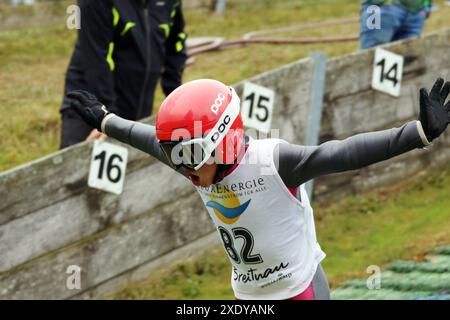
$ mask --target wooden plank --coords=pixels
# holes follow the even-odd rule
[[[71,297],[77,293],[66,288],[66,282],[68,275],[66,271],[68,266],[75,265],[81,267],[81,287],[82,291],[102,283],[118,275],[170,252],[212,232],[214,227],[210,218],[196,194],[191,194],[186,197],[181,198],[176,202],[170,203],[149,212],[119,226],[115,226],[77,243],[53,253],[31,261],[0,275],[0,299],[63,299]]]
[[[0,262],[0,272],[3,272],[19,264],[89,236],[114,224],[119,224],[147,211],[170,202],[175,201],[181,196],[194,192],[194,188],[188,180],[165,165],[158,163],[153,164],[128,174],[124,186],[123,194],[119,196],[98,190],[87,188],[82,192],[40,209],[33,213],[0,226],[0,251],[2,255]]]
[[[92,143],[82,143],[13,169],[0,174],[0,215],[0,225],[12,220],[16,219],[82,192],[88,188],[87,183],[87,179],[89,168],[90,157],[92,150]],[[130,147],[127,147],[129,151],[129,164],[127,170],[127,174],[145,165],[157,162],[147,155]]]
[[[188,259],[194,259],[203,254],[208,250],[214,247],[223,246],[220,240],[216,230],[179,248],[173,250],[168,253],[161,256],[154,260],[144,263],[133,269],[119,275],[84,291],[75,295],[70,299],[89,299],[102,298],[109,294],[114,293],[121,289],[126,287],[131,284],[141,280],[147,279],[150,274],[155,271],[161,269],[166,269],[170,266],[172,266],[179,262],[184,262]],[[223,251],[223,260],[227,259],[226,253]]]

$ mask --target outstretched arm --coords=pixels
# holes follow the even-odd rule
[[[411,121],[399,128],[360,134],[353,136],[341,141],[335,140],[326,142],[318,146],[304,146],[285,143],[279,144],[275,150],[275,155],[279,154],[279,174],[288,187],[296,187],[309,180],[322,175],[357,169],[391,158],[411,150],[422,147],[429,144],[423,132],[422,127],[419,121]]]
[[[153,156],[165,164],[170,165],[159,146],[156,136],[155,127],[141,123],[127,120],[119,117],[112,113],[109,113],[105,106],[100,103],[95,96],[85,91],[79,90],[68,93],[68,98],[70,99],[71,105],[75,110],[87,123],[117,140],[130,145]]]
[[[101,127],[101,131],[105,133],[106,135],[140,150],[151,155],[167,165],[169,165],[159,145],[156,135],[155,127],[151,125],[147,125],[142,123],[128,120],[119,117],[113,114],[109,114],[102,120]]]
[[[414,149],[424,147],[444,132],[450,122],[450,100],[446,105],[445,102],[450,91],[450,82],[444,83],[444,79],[437,79],[429,95],[423,87],[420,91],[420,113],[418,121],[411,121],[401,127],[381,131],[359,134],[341,141],[330,141],[317,146],[302,146],[282,143],[277,146],[274,153],[275,161],[279,167],[278,171],[285,184],[289,187],[295,187],[309,180],[322,175],[356,169],[391,158]]]

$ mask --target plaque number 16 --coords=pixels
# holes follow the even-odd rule
[[[88,180],[88,184],[90,187],[118,194],[122,193],[126,169],[128,157],[128,150],[121,146],[106,142],[101,142],[97,140],[94,143],[91,159],[89,176]]]
[[[122,173],[121,168],[113,163],[117,159],[119,163],[123,163],[123,159],[120,155],[116,154],[112,154],[109,158],[106,168],[106,175],[109,181],[116,183],[121,180]],[[106,151],[103,151],[93,158],[100,161],[100,166],[98,172],[98,179],[103,179],[103,177],[106,159]],[[115,171],[115,175],[113,174]]]

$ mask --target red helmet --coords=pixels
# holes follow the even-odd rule
[[[182,164],[190,168],[197,170],[213,156],[217,164],[229,164],[234,163],[244,143],[244,133],[242,120],[240,114],[240,100],[233,88],[225,85],[219,81],[207,79],[202,79],[186,83],[177,88],[164,100],[156,117],[156,135],[166,156],[172,164],[176,166]]]

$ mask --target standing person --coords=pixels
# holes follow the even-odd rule
[[[393,0],[389,1],[383,0],[361,0],[360,43],[361,49],[367,49],[378,45],[395,41],[419,36],[422,33],[425,21],[430,15],[432,4],[432,0]],[[372,24],[373,20],[374,11],[369,9],[374,5],[379,6],[379,11],[380,15],[379,19],[380,25],[378,28]]]
[[[195,186],[216,227],[232,266],[232,285],[236,299],[329,299],[329,289],[325,275],[320,265],[325,256],[316,239],[313,212],[304,186],[307,181],[326,174],[356,169],[391,158],[417,148],[423,148],[442,133],[450,122],[450,102],[443,106],[450,91],[450,83],[438,78],[429,95],[425,89],[420,89],[420,113],[418,121],[410,121],[398,128],[356,135],[341,141],[330,141],[317,146],[294,145],[278,139],[255,140],[244,136],[239,98],[232,88],[213,80],[199,80],[186,83],[175,90],[165,99],[156,117],[156,127],[123,119],[111,113],[91,94],[83,91],[69,93],[72,107],[87,122],[108,135],[148,153],[190,179]],[[300,200],[295,197],[298,188]]]
[[[180,85],[186,60],[184,24],[181,0],[79,0],[81,12],[81,27],[66,76],[65,93],[75,90],[86,90],[92,93],[114,113],[126,119],[135,120],[151,115],[155,89],[160,79],[163,91],[167,95]],[[62,124],[61,135],[61,148],[83,141],[89,136],[93,139],[101,134],[92,127],[86,124],[69,106],[69,101],[65,97],[61,107]]]

